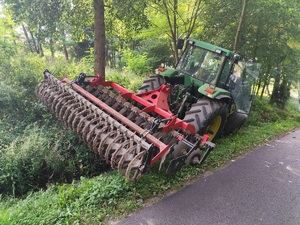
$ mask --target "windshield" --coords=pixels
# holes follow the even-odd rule
[[[200,48],[196,46],[188,46],[184,54],[181,58],[179,63],[177,66],[177,70],[182,71],[180,72],[186,73],[195,77],[207,83],[215,84],[217,79],[217,75],[225,56],[222,55],[215,52],[213,52]]]

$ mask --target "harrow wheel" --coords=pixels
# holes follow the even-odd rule
[[[124,135],[120,134],[116,136],[107,147],[104,158],[105,158],[107,164],[111,164],[111,161],[113,153],[118,149],[125,140]]]
[[[137,149],[137,145],[135,145],[131,147],[125,151],[120,160],[118,164],[118,172],[123,175],[127,174],[126,173],[127,168],[131,161],[135,157]]]
[[[125,141],[121,144],[120,145],[114,152],[111,157],[111,165],[112,169],[113,169],[117,170],[118,168],[119,163],[122,157],[128,148],[132,147],[132,144],[130,140],[127,140]]]
[[[145,157],[147,152],[146,151],[142,151],[133,158],[129,164],[126,171],[125,175],[128,181],[133,182],[134,182],[141,177],[142,173],[141,169]]]
[[[113,143],[114,138],[117,137],[118,133],[117,131],[113,131],[109,132],[105,137],[103,137],[99,145],[98,150],[99,155],[103,158],[104,157],[106,153],[107,147],[109,144]]]

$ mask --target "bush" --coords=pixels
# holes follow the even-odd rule
[[[36,125],[30,125],[17,137],[11,143],[0,149],[0,192],[6,194],[11,194],[15,196],[23,195],[29,191],[33,191],[45,188],[48,183],[57,182],[70,182],[75,178],[82,176],[93,176],[102,172],[104,168],[101,160],[82,143],[78,143],[78,139],[68,130],[58,126],[44,127],[40,127]]]
[[[107,70],[106,80],[114,81],[115,82],[123,86],[127,89],[134,92],[140,87],[142,86],[143,80],[147,79],[144,77],[138,76],[129,72],[114,70],[108,69],[110,70]]]
[[[269,99],[263,98],[255,97],[254,102],[253,102],[249,117],[246,121],[246,124],[250,124],[254,126],[258,125],[262,123],[266,123],[275,122],[279,120],[280,119],[285,119],[289,114],[288,115],[288,110],[280,109],[271,105],[268,100]]]
[[[7,195],[12,195],[19,196],[31,191],[35,191],[46,187],[49,183],[62,182],[70,182],[83,176],[92,177],[108,169],[97,155],[96,155],[68,129],[60,126],[57,120],[55,120],[44,105],[38,101],[35,95],[35,87],[39,81],[43,79],[43,70],[47,68],[57,77],[67,76],[71,79],[75,79],[80,72],[84,72],[91,73],[90,65],[72,61],[68,62],[59,58],[55,59],[51,58],[41,58],[37,55],[20,53],[12,58],[0,64],[0,71],[10,68],[5,74],[0,74],[1,81],[0,84],[0,192]],[[133,74],[120,75],[120,73],[115,71],[109,71],[111,79],[120,83],[130,89],[135,89],[141,85],[139,80]]]
[[[174,66],[174,60],[171,49],[169,43],[168,45],[169,41],[166,39],[152,39],[150,40],[144,40],[141,45],[139,50],[142,52],[147,52],[147,62],[148,64],[153,70],[157,68],[163,63],[168,66]]]
[[[147,53],[137,54],[136,54],[128,50],[124,50],[126,51],[123,51],[122,59],[125,64],[126,64],[125,69],[133,72],[138,75],[141,75],[149,72],[151,69],[152,68],[147,65]]]
[[[20,103],[24,92],[24,90],[18,86],[14,87],[10,85],[3,81],[0,81],[0,105],[1,113],[4,113],[4,110],[9,112],[13,109],[19,108],[22,107]]]

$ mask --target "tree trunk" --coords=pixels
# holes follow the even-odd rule
[[[173,45],[175,56],[175,60],[176,66],[179,61],[178,51],[177,46],[177,39],[178,41],[177,34],[177,20],[178,4],[178,0],[174,0],[174,7],[173,18],[174,22],[173,27],[174,25],[173,30],[174,30],[173,39]]]
[[[300,113],[300,82],[299,80],[298,89],[298,110]]]
[[[39,42],[40,55],[42,57],[44,57],[44,52],[41,44]]]
[[[247,0],[243,0],[243,6],[241,14],[239,23],[235,38],[234,47],[234,51],[239,50],[239,49],[241,46],[241,30],[244,22],[246,10],[247,2]]]
[[[30,52],[34,52],[33,51],[30,41],[27,31],[24,24],[22,22],[22,27],[24,32],[25,38],[26,36],[26,41],[28,45],[28,47],[30,51]]]
[[[254,62],[256,55],[257,57],[257,52],[259,48],[260,38],[261,40],[260,36],[261,30],[261,17],[259,17],[257,26],[256,35],[256,40],[257,40],[255,44],[255,46],[253,50],[252,57],[252,58]]]
[[[66,46],[63,42],[63,50],[65,57],[66,60],[68,61],[69,60],[68,51]]]
[[[172,52],[174,59],[174,63],[177,64],[179,60],[178,54],[177,43],[177,18],[178,4],[177,0],[173,0],[173,8],[169,8],[168,3],[166,0],[163,0],[162,2],[164,10],[166,14],[166,19],[167,17],[168,24],[170,31],[171,45]],[[173,17],[172,19],[172,15],[173,13]]]
[[[197,0],[199,1],[195,1],[195,3],[193,11],[190,18],[188,27],[187,32],[187,34],[185,38],[189,38],[195,27],[196,23],[196,22],[199,18],[200,14],[201,6],[204,1],[202,0]]]
[[[35,50],[37,54],[40,54],[39,49],[39,48],[36,43],[35,38],[32,31],[29,29],[29,30],[32,40]]]
[[[254,95],[258,96],[259,92],[261,86],[262,80],[263,79],[259,78],[257,88],[256,94]]]
[[[277,101],[278,102],[276,102],[278,106],[282,109],[284,109],[288,100],[290,96],[290,82],[289,82],[287,77],[285,76],[284,76],[280,85],[279,93],[280,97]]]
[[[100,74],[102,77],[103,82],[105,79],[105,33],[104,12],[104,0],[94,0],[94,22],[95,20],[94,27],[94,73],[95,75]]]
[[[281,76],[280,78],[281,70],[282,65],[280,64],[278,64],[278,69],[277,67],[278,74],[275,75],[274,83],[273,88],[273,89],[270,101],[272,103],[277,103],[280,98],[280,84]]]
[[[260,97],[262,98],[264,94],[269,82],[268,83],[269,79],[270,69],[268,66],[266,73],[266,75],[263,80],[263,85],[261,93],[261,96]]]
[[[56,57],[55,56],[54,43],[52,38],[50,38],[50,50],[52,58]]]

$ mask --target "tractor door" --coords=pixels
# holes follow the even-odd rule
[[[255,79],[259,76],[260,64],[254,63],[245,63],[244,61],[240,61],[234,65],[233,73],[231,75],[229,79],[228,84],[231,94],[238,111],[243,112],[247,114],[249,114],[254,94],[254,85]]]

